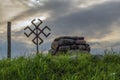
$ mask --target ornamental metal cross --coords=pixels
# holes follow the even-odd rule
[[[42,34],[46,37],[48,37],[51,33],[46,34],[44,31],[44,30],[48,29],[46,30],[51,31],[51,29],[47,26],[46,26],[42,29],[40,29],[40,25],[43,23],[42,20],[38,19],[39,23],[35,24],[35,20],[37,19],[35,19],[31,21],[32,25],[36,27],[33,29],[32,29],[28,26],[23,29],[26,30],[28,29],[30,32],[29,34],[25,32],[23,33],[28,37],[30,37],[33,33],[35,36],[32,40],[32,42],[36,45],[37,55],[39,52],[39,45],[40,45],[44,42],[42,38],[41,39],[40,34]]]

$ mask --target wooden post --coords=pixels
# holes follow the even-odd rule
[[[7,25],[7,40],[8,44],[7,47],[8,45],[7,50],[7,58],[11,58],[11,22],[8,22]]]
[[[38,36],[40,35],[36,35],[37,39],[36,40],[37,46],[36,44],[37,53],[36,54],[40,53],[39,52],[39,47]],[[36,34],[38,34],[38,28],[36,26]]]

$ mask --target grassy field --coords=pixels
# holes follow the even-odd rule
[[[120,80],[120,55],[114,54],[105,55],[104,57],[98,58],[94,56],[86,54],[80,54],[76,56],[74,55],[62,55],[56,56],[46,55],[38,55],[33,57],[33,56],[25,58],[26,57],[21,57],[14,59],[6,59],[0,60],[0,80]]]

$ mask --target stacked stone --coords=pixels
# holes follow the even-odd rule
[[[79,50],[83,51],[90,52],[90,48],[89,43],[88,45],[84,39],[84,37],[75,37],[63,36],[65,37],[60,37],[55,39],[52,43],[50,53],[54,54],[54,55],[58,53],[56,52],[67,52],[69,50]]]

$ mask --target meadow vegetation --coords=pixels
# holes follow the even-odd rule
[[[120,80],[120,54],[107,54],[102,57],[96,57],[92,55],[88,54],[78,54],[77,56],[75,55],[62,55],[56,56],[46,55],[38,54],[40,55],[25,57],[20,57],[12,59],[4,59],[0,60],[0,80]]]

